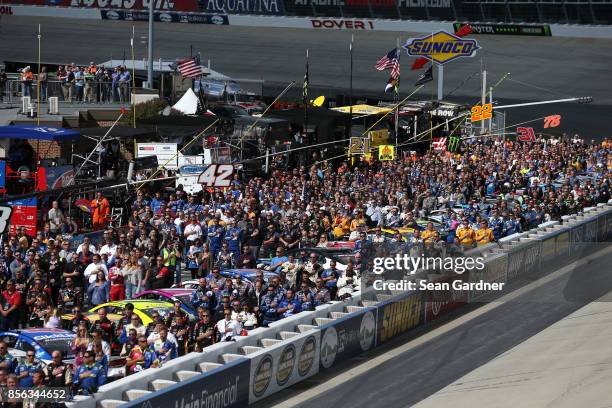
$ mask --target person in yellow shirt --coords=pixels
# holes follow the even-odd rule
[[[365,217],[365,213],[363,209],[360,209],[356,218],[353,219],[350,224],[350,232],[355,231],[361,226],[367,226],[367,221]]]
[[[460,244],[465,247],[469,247],[473,246],[474,242],[475,235],[474,231],[470,226],[467,218],[463,219],[461,226],[460,224],[456,231],[456,236]]]
[[[345,214],[347,213],[343,212],[336,215],[334,219],[333,226],[333,233],[336,238],[340,238],[350,233],[350,218]]]
[[[487,221],[483,220],[480,224],[480,228],[475,232],[475,240],[477,245],[480,246],[494,241],[493,230],[487,226]]]
[[[436,232],[434,228],[433,223],[429,222],[426,227],[426,228],[421,234],[421,238],[422,242],[427,244],[435,242],[434,241],[434,239]]]

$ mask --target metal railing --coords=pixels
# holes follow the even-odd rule
[[[74,102],[87,103],[130,103],[131,99],[131,84],[126,82],[83,81],[81,86],[74,83],[66,83],[58,81],[47,81],[40,83],[40,98],[41,102],[47,102],[49,97],[58,97],[60,102],[70,103]],[[38,100],[38,82],[34,81],[27,83],[17,80],[8,80],[0,91],[5,102],[12,103],[16,103],[20,101],[22,96],[30,96],[33,104]]]

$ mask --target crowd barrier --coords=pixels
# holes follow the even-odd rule
[[[491,293],[485,291],[471,290],[440,293],[412,291],[378,293],[375,300],[362,300],[362,294],[357,292],[349,302],[335,302],[272,324],[270,328],[260,328],[234,342],[218,344],[201,353],[191,353],[157,369],[151,369],[107,385],[100,388],[94,399],[81,399],[77,406],[165,408],[170,404],[176,407],[198,406],[215,407],[241,407],[260,400],[289,386],[330,368],[336,364],[386,342],[401,334],[434,320],[467,303],[480,301]],[[580,215],[564,217],[563,221],[544,224],[535,229],[470,251],[465,256],[484,256],[485,269],[464,274],[460,278],[466,282],[509,283],[516,280],[533,277],[554,260],[572,261],[581,258],[589,243],[603,242],[612,238],[612,202],[587,209]],[[444,282],[458,277],[424,275],[416,274],[416,279],[427,279],[432,282]]]

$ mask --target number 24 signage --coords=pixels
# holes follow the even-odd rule
[[[208,187],[229,187],[232,180],[232,176],[234,172],[234,166],[229,164],[223,164],[219,165],[215,164],[210,164],[203,173],[201,173],[197,182]]]

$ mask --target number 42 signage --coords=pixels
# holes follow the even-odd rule
[[[219,165],[215,164],[210,164],[205,171],[200,174],[198,179],[198,183],[202,184],[208,187],[229,187],[231,183],[234,170],[234,166],[229,164],[223,164]]]

